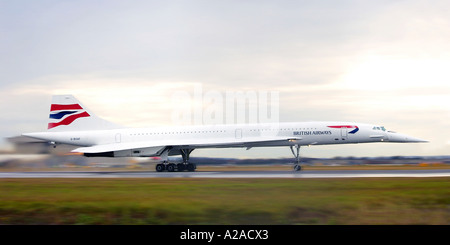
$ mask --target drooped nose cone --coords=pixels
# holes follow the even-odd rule
[[[424,143],[429,142],[429,141],[414,137],[403,134],[390,132],[388,134],[387,132],[389,142],[393,142],[412,143]]]

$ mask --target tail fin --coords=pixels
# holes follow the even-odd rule
[[[107,121],[100,118],[96,116],[85,107],[72,95],[54,95],[52,98],[52,103],[50,109],[50,113],[48,126],[48,130],[53,131],[78,131],[89,130],[108,129],[123,128],[116,124]]]

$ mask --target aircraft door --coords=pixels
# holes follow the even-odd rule
[[[121,143],[121,134],[119,133],[118,132],[115,136],[115,142],[117,143]]]
[[[346,127],[341,127],[341,139],[343,140],[347,140],[348,134],[348,128]]]
[[[241,139],[242,137],[242,129],[236,129],[235,132],[235,138],[237,139]]]

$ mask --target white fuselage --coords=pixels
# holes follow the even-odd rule
[[[349,144],[379,142],[423,142],[423,140],[385,130],[383,127],[367,124],[347,122],[296,122],[288,123],[253,124],[181,126],[146,128],[130,128],[82,131],[44,132],[25,134],[27,136],[41,139],[51,142],[86,147],[97,146],[101,148],[95,148],[95,152],[115,152],[113,156],[160,156],[164,148],[160,145],[171,145],[178,142],[177,149],[215,148],[236,147],[248,147],[293,146],[339,144]],[[179,154],[179,152],[172,150],[169,154]],[[136,149],[136,151],[131,150],[121,151],[125,149]]]
[[[339,144],[354,143],[364,143],[385,141],[389,141],[391,133],[381,130],[374,130],[374,125],[339,122],[303,122],[299,123],[254,124],[219,125],[205,126],[158,127],[152,128],[134,128],[103,130],[77,131],[57,132],[45,132],[26,134],[29,136],[39,138],[58,143],[68,144],[80,146],[86,146],[121,143],[148,141],[199,139],[200,138],[205,139],[210,138],[232,140],[234,139],[239,140],[247,138],[266,137],[292,137],[293,141],[287,141],[281,144],[277,143],[281,146],[287,146],[296,144],[305,145]],[[359,131],[353,134],[348,132],[352,131],[348,128],[330,128],[329,125],[358,125]],[[302,138],[297,142],[295,138]]]

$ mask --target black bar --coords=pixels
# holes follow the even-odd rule
[[[21,242],[29,241],[38,242],[73,243],[112,242],[116,244],[120,242],[146,244],[156,244],[159,239],[162,244],[184,244],[188,243],[203,244],[218,244],[222,243],[231,244],[275,244],[285,242],[299,244],[322,244],[326,242],[347,244],[351,243],[360,244],[375,243],[404,244],[408,242],[427,241],[427,245],[434,241],[439,242],[446,241],[449,230],[449,226],[424,226],[420,225],[414,226],[331,226],[325,225],[313,226],[279,225],[170,225],[160,225],[129,226],[121,225],[105,226],[65,225],[59,226],[43,225],[9,226],[0,226],[0,233],[4,241]]]

